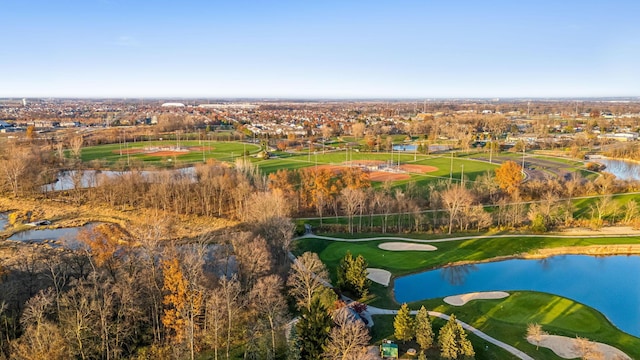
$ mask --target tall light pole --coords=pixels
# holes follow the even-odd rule
[[[490,145],[490,164],[492,164],[492,155],[493,149],[492,140],[491,138],[489,143]]]
[[[453,151],[451,151],[450,169],[450,175],[449,184],[451,184],[452,180],[453,161]]]
[[[525,151],[526,145],[523,141],[522,159],[522,170],[524,173],[525,165]]]

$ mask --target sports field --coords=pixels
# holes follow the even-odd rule
[[[358,152],[354,151],[312,152],[273,152],[267,160],[254,156],[262,150],[259,145],[250,143],[215,141],[166,141],[152,141],[121,143],[85,147],[81,151],[81,161],[86,162],[93,162],[98,166],[106,168],[138,163],[159,167],[185,166],[203,162],[212,159],[225,162],[233,162],[246,153],[246,158],[254,163],[266,174],[282,169],[294,169],[310,167],[324,168],[336,171],[351,166],[358,166],[367,170],[373,183],[391,181],[398,185],[413,181],[420,185],[440,179],[460,181],[463,175],[466,180],[474,181],[476,177],[489,171],[493,171],[498,165],[472,159],[447,156],[424,155],[409,153]]]
[[[237,158],[242,156],[245,151],[251,154],[257,153],[260,149],[259,145],[237,142],[205,141],[148,141],[110,144],[86,147],[81,150],[81,161],[88,162],[98,160],[108,167],[119,162],[124,163],[139,162],[162,167],[174,164],[183,165],[201,162],[211,159],[232,162]]]
[[[396,184],[401,184],[412,181],[421,186],[438,179],[447,179],[451,178],[455,181],[459,181],[463,175],[466,180],[475,180],[477,176],[484,174],[488,171],[492,171],[500,165],[467,158],[452,157],[447,155],[438,156],[407,153],[390,153],[343,151],[320,153],[275,153],[270,159],[258,160],[256,163],[264,173],[271,173],[283,168],[292,169],[311,167],[325,168],[337,171],[340,167],[359,166],[367,168],[370,172],[371,180],[377,182],[392,181]]]

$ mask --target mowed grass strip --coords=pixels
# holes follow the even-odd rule
[[[389,271],[395,276],[432,269],[456,262],[477,262],[499,257],[504,257],[528,253],[538,249],[577,246],[620,244],[635,244],[640,243],[640,236],[613,238],[590,238],[586,237],[564,238],[559,238],[551,236],[531,237],[520,237],[516,235],[508,237],[493,238],[489,236],[483,238],[437,242],[430,243],[439,249],[435,251],[390,251],[379,249],[378,245],[383,242],[398,241],[397,239],[364,241],[362,242],[336,241],[313,238],[304,238],[296,241],[294,252],[298,255],[306,251],[316,252],[333,273],[341,258],[349,251],[356,256],[360,254],[366,258],[370,266],[383,268]],[[374,236],[370,233],[359,237]],[[425,235],[422,239],[429,240]]]

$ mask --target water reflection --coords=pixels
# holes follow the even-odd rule
[[[614,175],[618,178],[624,180],[640,180],[640,164],[635,162],[621,160],[611,159],[595,159],[594,161],[605,165],[606,167],[604,171],[608,172]]]
[[[467,266],[460,267],[456,266],[400,277],[394,280],[394,291],[396,300],[401,303],[473,292],[527,290],[544,292],[566,297],[585,304],[600,311],[622,330],[636,336],[640,336],[640,287],[636,276],[640,273],[640,255],[595,257],[583,255],[563,255],[540,259],[530,260],[516,259],[497,262],[477,264],[471,268]]]
[[[557,264],[561,264],[563,259],[565,258],[565,255],[557,255],[557,256],[542,258],[543,259],[538,259],[537,261],[540,266],[542,270],[549,271],[553,270],[553,266]]]
[[[98,170],[70,171],[63,171],[58,174],[56,182],[42,186],[42,190],[46,192],[54,191],[71,190],[77,188],[89,188],[98,186],[103,181],[130,175],[139,175],[150,181],[153,181],[163,174],[170,174],[176,176],[186,176],[193,180],[196,178],[196,172],[194,167],[189,167],[173,170],[143,171],[116,171],[108,170],[102,171]]]
[[[412,144],[402,144],[398,145],[393,145],[393,151],[402,152],[414,152],[418,150],[418,145]],[[437,152],[446,151],[450,150],[451,147],[448,145],[434,144],[436,145],[429,145],[429,152]]]
[[[8,217],[7,213],[0,213],[0,231],[3,230],[6,226],[8,221]]]
[[[79,241],[77,240],[77,236],[80,231],[85,229],[89,229],[96,225],[92,223],[81,227],[60,228],[52,229],[37,229],[22,231],[14,234],[6,240],[25,242],[28,243],[51,243],[52,246],[61,246],[74,249],[79,248]]]
[[[446,267],[441,269],[440,272],[441,277],[451,285],[457,286],[464,285],[466,277],[472,272],[477,270],[476,265],[472,264],[464,264],[466,265],[461,265]]]

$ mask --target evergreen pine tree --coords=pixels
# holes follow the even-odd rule
[[[438,338],[438,342],[440,349],[441,358],[453,360],[473,360],[475,355],[471,342],[467,338],[466,333],[460,324],[457,323],[455,319],[455,315],[451,315],[449,321],[440,330]]]
[[[423,305],[418,312],[415,318],[415,333],[416,341],[423,351],[433,346],[434,338],[434,334],[427,310]]]
[[[368,264],[365,258],[361,254],[354,258],[351,252],[347,251],[337,268],[337,276],[338,280],[337,285],[340,289],[351,292],[360,298],[366,296],[369,290],[370,281],[367,277],[367,270]]]
[[[413,338],[415,333],[414,328],[413,320],[410,315],[410,311],[406,303],[401,306],[394,320],[394,334],[396,339],[404,342],[409,341]]]
[[[353,256],[349,250],[341,260],[337,268],[337,287],[344,290],[349,290],[348,272],[351,267],[354,260]]]
[[[349,272],[347,277],[351,286],[353,290],[360,298],[365,297],[368,293],[370,284],[370,280],[367,278],[368,272],[367,273],[368,264],[366,260],[362,255],[358,255],[352,264]]]
[[[321,358],[327,340],[331,329],[332,321],[326,309],[322,306],[317,298],[312,301],[310,309],[303,308],[301,317],[296,325],[296,329],[298,336],[298,344],[300,348],[301,359],[317,359]]]

